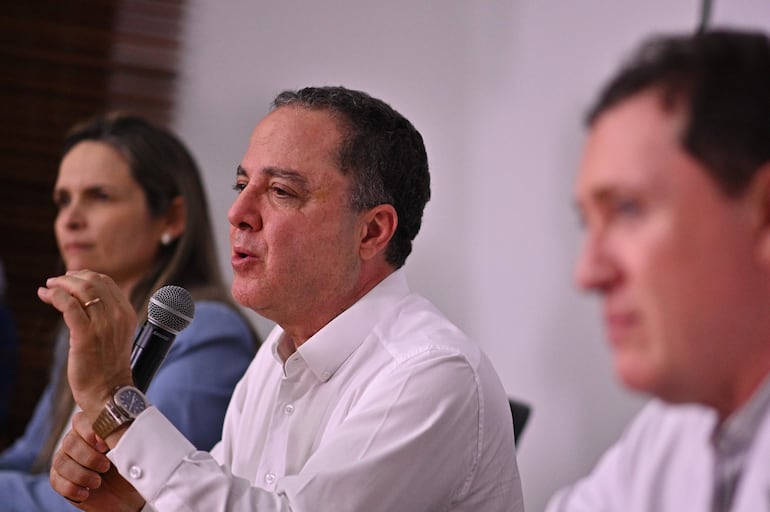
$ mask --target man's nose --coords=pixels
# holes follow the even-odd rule
[[[585,235],[581,249],[574,267],[574,278],[578,287],[584,290],[601,292],[607,289],[617,279],[618,273],[617,268],[612,259],[605,240],[603,236],[594,233],[590,233]]]
[[[244,230],[254,230],[261,229],[262,224],[260,210],[260,198],[256,190],[252,187],[246,186],[237,196],[229,209],[227,217],[229,222],[233,228]]]

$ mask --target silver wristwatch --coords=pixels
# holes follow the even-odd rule
[[[131,422],[143,411],[150,405],[145,395],[137,388],[133,386],[123,386],[115,389],[112,398],[104,407],[95,421],[92,426],[95,433],[104,440],[113,432],[123,425]]]

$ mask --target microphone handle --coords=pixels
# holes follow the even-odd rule
[[[135,339],[130,362],[134,383],[136,387],[145,392],[160,366],[163,362],[176,336],[156,326],[147,321],[142,327]]]

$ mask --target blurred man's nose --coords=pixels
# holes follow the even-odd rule
[[[617,278],[618,273],[607,250],[603,237],[595,233],[586,233],[580,252],[574,268],[574,278],[577,286],[584,290],[601,292],[606,290]]]

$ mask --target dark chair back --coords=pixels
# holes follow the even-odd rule
[[[531,406],[517,400],[509,399],[509,403],[512,415],[515,440],[516,444],[519,444],[522,433],[528,421],[531,411]]]

